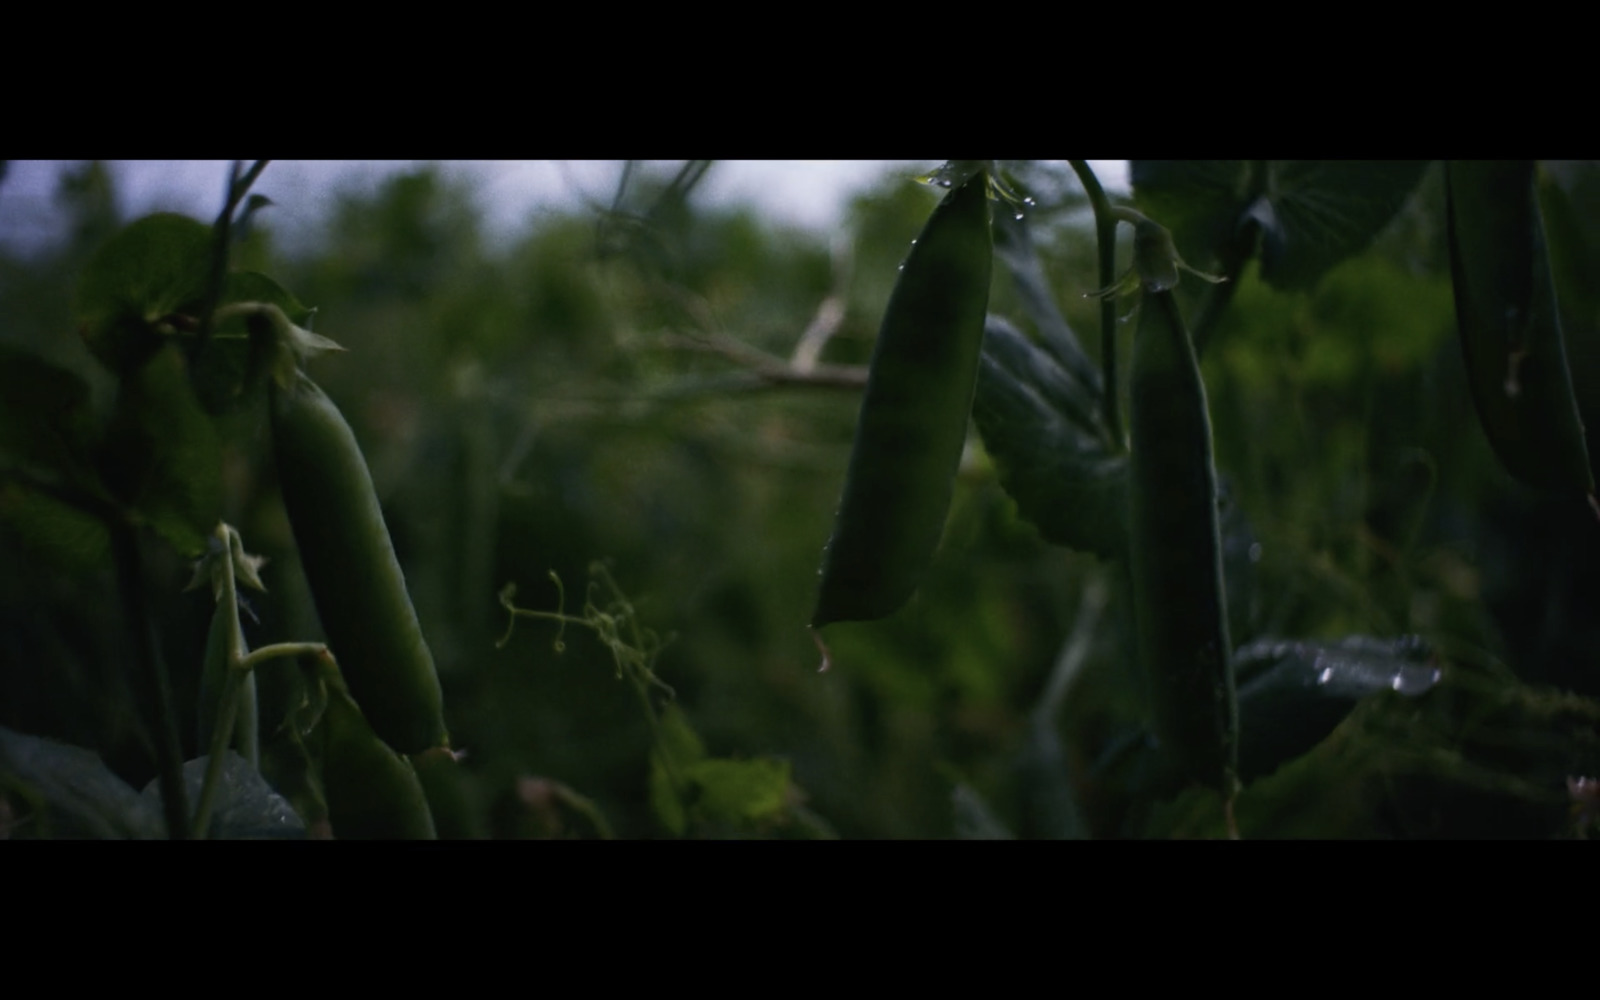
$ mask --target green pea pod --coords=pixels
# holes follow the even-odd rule
[[[341,839],[436,839],[435,826],[423,789],[411,762],[395,752],[378,737],[354,701],[336,666],[327,661],[327,667],[321,671],[329,700],[323,718],[322,784],[334,837]]]
[[[843,494],[823,563],[821,586],[812,619],[813,628],[839,621],[878,619],[893,613],[911,597],[937,548],[948,510],[973,402],[993,259],[987,171],[978,170],[942,199],[906,258],[889,302],[875,347]]]
[[[1533,487],[1594,493],[1594,483],[1559,320],[1535,184],[1535,164],[1531,161],[1450,161],[1446,167],[1449,244],[1458,324],[1469,380],[1480,421],[1499,460],[1514,477]]]
[[[1131,362],[1130,385],[1130,566],[1139,651],[1152,710],[1153,728],[1167,755],[1190,777],[1230,794],[1236,788],[1238,720],[1222,567],[1217,484],[1205,391],[1196,355],[1171,292],[1145,292]]]
[[[218,602],[207,635],[198,710],[198,749],[201,754],[209,754],[215,724],[219,719],[220,701],[229,667],[228,647],[229,629],[228,616],[233,613],[223,602]],[[259,766],[259,745],[256,679],[253,671],[240,679],[231,745],[253,766]],[[246,646],[241,652],[249,653]]]
[[[487,839],[488,831],[475,800],[471,781],[452,752],[444,748],[436,748],[413,756],[411,761],[427,800],[440,840]]]
[[[382,515],[368,468],[354,436],[336,407],[313,381],[298,371],[291,387],[271,386],[271,409],[274,446],[284,500],[319,618],[346,680],[380,738],[403,754],[448,744],[439,681]]]

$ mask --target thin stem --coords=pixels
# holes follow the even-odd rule
[[[1080,180],[1091,202],[1095,216],[1100,288],[1109,288],[1115,281],[1115,241],[1118,216],[1086,160],[1068,160]],[[1103,416],[1112,439],[1119,451],[1125,447],[1121,423],[1117,371],[1117,351],[1115,302],[1112,297],[1102,298],[1100,306],[1101,354],[1103,381]]]
[[[220,299],[226,276],[233,217],[238,206],[270,160],[258,160],[241,175],[242,160],[233,162],[224,206],[214,226],[214,239],[210,273],[200,319],[199,339],[202,349],[208,346],[214,329],[213,313]]]

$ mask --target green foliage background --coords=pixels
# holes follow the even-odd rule
[[[291,256],[275,245],[270,208],[261,212],[233,264],[268,272],[317,312],[314,329],[349,350],[314,361],[310,371],[345,413],[364,449],[442,681],[453,745],[465,750],[474,833],[499,837],[592,835],[594,828],[550,783],[587,796],[619,835],[930,837],[1005,831],[1019,835],[1210,835],[1220,829],[1215,804],[1195,793],[1142,808],[1136,757],[1114,753],[1141,723],[1119,577],[1099,558],[1046,545],[1015,513],[974,435],[934,571],[911,606],[883,623],[829,627],[834,666],[826,675],[805,624],[852,440],[858,390],[764,384],[706,345],[727,337],[785,359],[830,294],[844,311],[823,363],[864,365],[900,261],[937,194],[900,176],[855,201],[837,244],[666,194],[666,177],[644,177],[627,196],[632,218],[586,213],[540,218],[509,246],[491,246],[469,193],[428,170],[391,179],[372,197],[343,197],[315,247]],[[1249,269],[1204,356],[1219,467],[1243,529],[1229,536],[1233,637],[1420,633],[1436,644],[1455,683],[1415,702],[1384,696],[1365,703],[1316,751],[1247,790],[1239,808],[1245,836],[1560,836],[1572,829],[1563,777],[1600,771],[1599,527],[1580,498],[1536,496],[1507,479],[1478,430],[1455,337],[1437,166],[1379,242],[1304,291],[1276,291]],[[8,528],[0,536],[0,725],[92,748],[136,788],[155,773],[118,674],[120,613],[108,571],[86,572],[40,559]],[[558,654],[555,624],[522,620],[504,649],[500,587],[515,581],[519,607],[556,610],[558,574],[575,615],[595,559],[603,560],[644,626],[669,636],[654,669],[677,693],[667,737],[717,758],[786,761],[793,788],[765,822],[683,818],[652,804],[652,730],[603,642],[570,625]],[[111,387],[75,335],[74,286],[85,260],[119,223],[110,174],[94,165],[63,180],[58,203],[73,223],[63,243],[26,259],[0,257],[0,340],[84,375],[104,407]],[[251,645],[316,636],[258,405],[226,421],[224,516],[268,562]],[[1092,223],[1065,166],[1015,164],[1016,179],[1040,204],[1029,220],[1061,308],[1091,354],[1098,346]],[[209,598],[180,591],[188,568],[174,555],[148,569],[186,734],[191,734]],[[1600,404],[1600,321],[1591,284],[1568,331],[1580,394]],[[1089,650],[1064,712],[1041,722],[1035,711],[1059,654],[1080,631]],[[1600,234],[1594,169],[1573,167],[1563,178],[1590,237]],[[990,311],[1022,317],[1008,274],[996,266]]]

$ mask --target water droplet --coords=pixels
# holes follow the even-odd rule
[[[1035,199],[1032,196],[1023,198],[1023,204],[1029,207],[1035,207],[1037,203]]]
[[[1332,667],[1326,667],[1319,673],[1317,681],[1318,685],[1324,685],[1333,679],[1334,672]]]
[[[1022,221],[1024,218],[1024,214],[1021,212],[1016,212],[1014,215],[1014,221]]]
[[[1391,687],[1398,693],[1408,696],[1415,696],[1424,693],[1436,684],[1442,673],[1436,668],[1412,666],[1408,665],[1401,668],[1391,681]]]

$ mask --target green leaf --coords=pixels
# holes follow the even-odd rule
[[[1002,211],[993,214],[994,254],[1006,267],[1012,278],[1027,316],[1038,331],[1041,344],[1061,368],[1075,379],[1083,391],[1097,401],[1102,391],[1101,370],[1086,353],[1059,310],[1032,242],[1026,220],[1017,218],[1015,213]],[[1091,408],[1091,422],[1098,429],[1100,421],[1098,405]]]
[[[102,452],[102,472],[115,495],[137,513],[184,556],[197,559],[206,549],[207,537],[221,517],[221,447],[216,427],[199,405],[190,386],[183,355],[175,345],[165,349],[142,368],[124,378]]]
[[[778,817],[786,810],[791,768],[787,761],[770,758],[739,760],[713,758],[700,761],[686,770],[686,775],[693,786],[694,812],[708,822],[737,824],[757,822]]]
[[[26,836],[68,839],[125,839],[160,836],[164,830],[158,799],[153,805],[120,779],[92,751],[51,740],[31,736],[0,726],[0,791],[13,795],[22,803],[15,811],[30,813],[14,827]]]
[[[95,482],[90,460],[96,435],[87,384],[76,374],[12,347],[0,345],[0,464],[37,469],[53,481],[88,485]]]
[[[1272,773],[1284,764],[1313,749],[1337,727],[1361,699],[1386,690],[1414,698],[1431,689],[1439,680],[1442,672],[1431,664],[1431,648],[1418,636],[1405,636],[1390,640],[1354,634],[1333,642],[1308,642],[1261,638],[1238,648],[1234,655],[1241,718],[1240,777],[1247,782]]]
[[[83,336],[96,357],[119,375],[140,367],[159,348],[164,336],[163,321],[174,315],[194,316],[204,298],[213,240],[212,228],[180,214],[160,213],[136,220],[111,238],[88,263],[80,280],[77,308]]]
[[[32,552],[73,572],[91,572],[109,565],[110,541],[109,530],[104,520],[27,482],[16,480],[0,480],[0,523],[14,531]]]
[[[1107,557],[1119,556],[1124,546],[1128,461],[1105,445],[1097,426],[1098,400],[1069,375],[1051,354],[1039,348],[1003,319],[991,316],[986,324],[973,416],[985,444],[999,471],[1002,484],[1024,517],[1050,542]]]
[[[1181,255],[1196,265],[1228,257],[1242,231],[1253,225],[1262,232],[1262,279],[1277,289],[1310,289],[1330,267],[1367,247],[1402,207],[1421,178],[1430,161],[1135,161],[1130,162],[1130,174],[1139,204],[1146,213],[1172,231]]]
[[[209,836],[214,839],[303,839],[306,835],[306,826],[287,801],[271,788],[256,769],[238,754],[230,750],[224,761],[213,800]],[[198,803],[210,757],[202,756],[184,763],[183,772],[189,802]],[[144,789],[141,796],[145,809],[157,817],[161,811],[159,783],[153,780]]]

